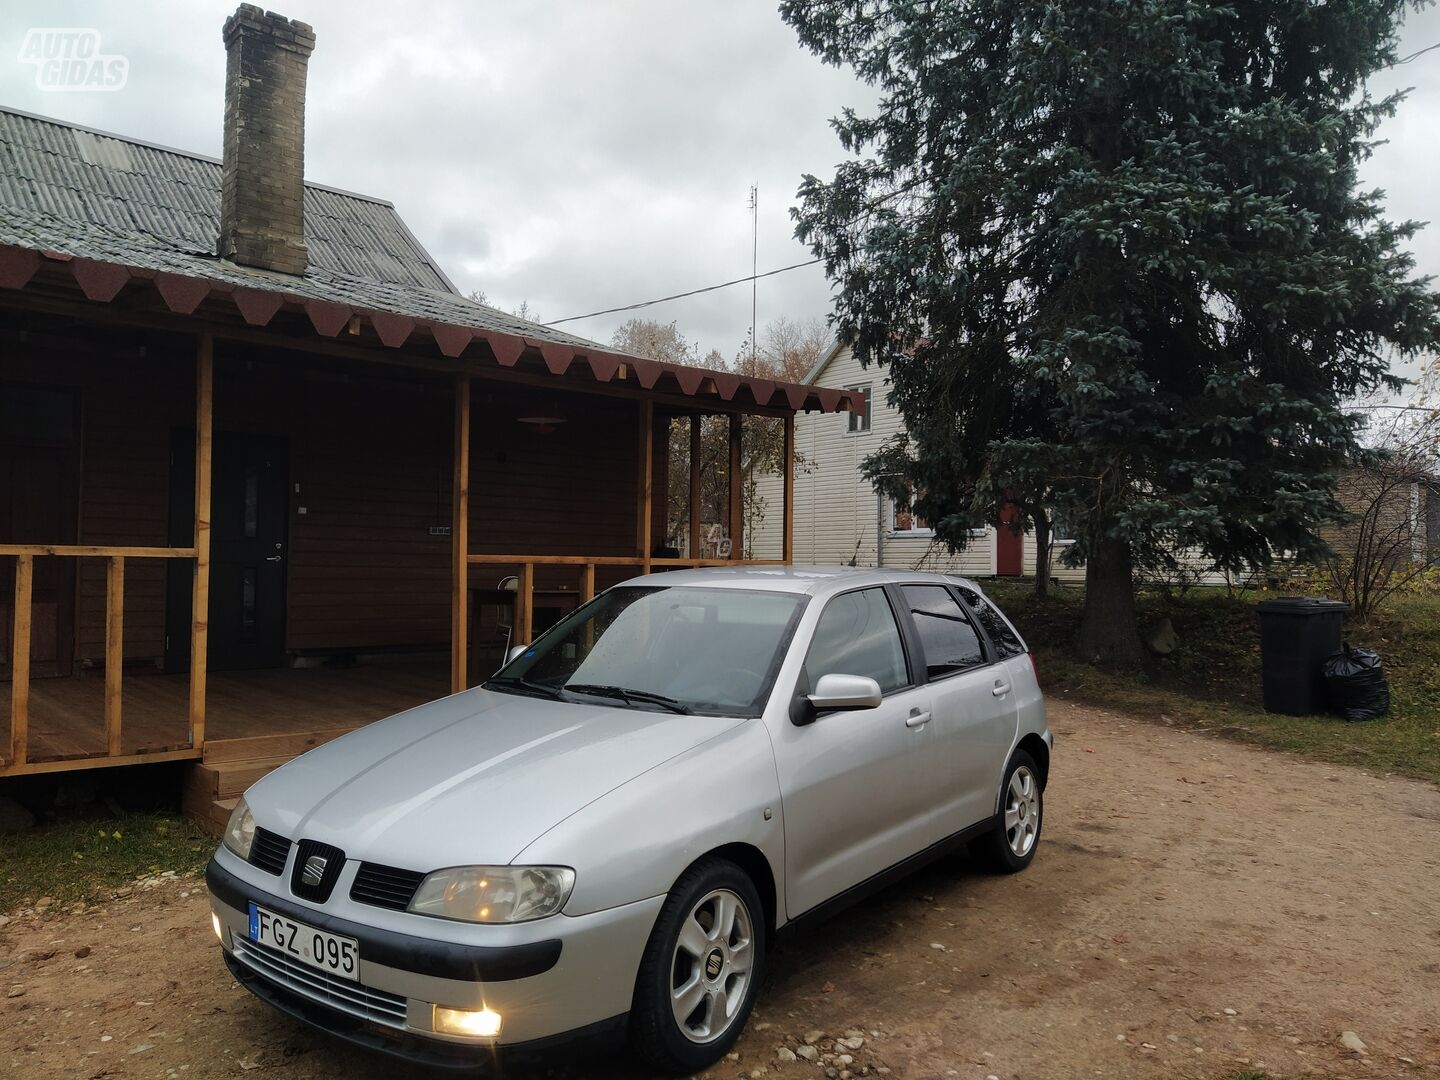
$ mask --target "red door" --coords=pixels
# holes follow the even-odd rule
[[[997,531],[996,572],[998,576],[1021,576],[1023,572],[1023,533],[1017,530],[1022,517],[1019,509],[1014,503],[1006,503],[1001,512],[1001,526]]]

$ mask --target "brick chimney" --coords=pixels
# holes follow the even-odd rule
[[[227,49],[221,213],[218,255],[242,264],[290,274],[302,274],[307,265],[304,225],[304,111],[307,65],[315,40],[311,26],[243,3],[224,23],[223,38]]]

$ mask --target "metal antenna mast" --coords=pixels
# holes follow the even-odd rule
[[[752,212],[752,301],[751,344],[751,375],[757,374],[756,357],[758,277],[758,185],[751,184],[749,207]]]

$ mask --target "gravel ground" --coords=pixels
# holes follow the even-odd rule
[[[782,947],[738,1055],[709,1072],[714,1078],[887,1076],[917,1080],[1103,1076],[1228,1079],[1250,1068],[1273,1076],[1436,1076],[1440,1071],[1440,794],[1431,785],[1315,763],[1103,711],[1060,703],[1051,706],[1058,743],[1041,851],[1029,872],[997,879],[956,860],[938,865]],[[408,1078],[435,1075],[348,1050],[274,1013],[234,985],[220,962],[198,881],[165,877],[86,911],[14,912],[0,931],[0,1076],[20,1078]],[[509,1077],[636,1077],[639,1071],[621,1055],[509,1067]]]

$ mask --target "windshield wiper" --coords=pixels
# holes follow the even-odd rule
[[[657,705],[675,713],[689,715],[692,711],[692,707],[673,698],[647,691],[610,685],[588,684],[572,684],[566,684],[565,689],[572,692],[615,698],[630,704],[636,702]]]
[[[489,680],[484,684],[487,689],[492,687],[507,690],[514,691],[547,698],[553,700],[564,700],[564,694],[560,688],[522,678],[508,677]]]

